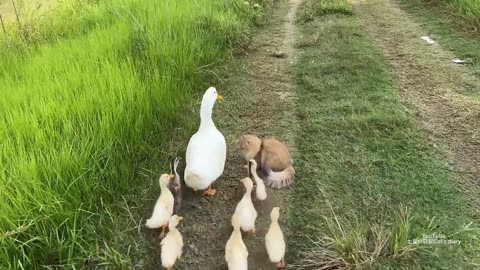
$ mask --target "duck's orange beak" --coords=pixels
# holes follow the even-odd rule
[[[169,176],[168,174],[168,178],[170,181],[174,179],[175,177],[175,175],[174,174],[170,174]]]
[[[217,96],[217,100],[222,101],[223,100],[223,96],[219,95]]]

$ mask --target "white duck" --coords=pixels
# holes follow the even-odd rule
[[[274,207],[271,212],[270,216],[272,221],[268,231],[265,237],[265,242],[268,255],[271,262],[276,263],[278,268],[285,268],[285,260],[284,258],[286,245],[284,240],[283,233],[278,223],[279,215],[279,207]]]
[[[267,196],[265,185],[263,181],[257,174],[257,164],[255,160],[251,159],[249,162],[249,173],[251,178],[252,176],[256,184],[256,190],[255,188],[256,198],[259,200],[264,200],[268,197]]]
[[[170,181],[175,177],[174,175],[162,174],[159,180],[161,190],[161,194],[157,200],[151,217],[146,220],[146,227],[153,229],[162,227],[162,232],[160,235],[160,239],[164,236],[169,220],[173,213],[174,202],[174,198],[168,186]]]
[[[218,95],[215,87],[210,87],[205,93],[202,100],[200,112],[201,123],[198,131],[191,137],[187,147],[186,156],[186,165],[184,177],[186,185],[195,190],[206,190],[203,195],[214,195],[217,191],[211,188],[212,183],[218,179],[222,175],[226,159],[226,144],[224,136],[217,129],[213,121],[212,116],[213,108],[216,100],[223,100],[222,96]]]
[[[176,227],[183,217],[177,216],[178,215],[174,215],[170,218],[168,227],[169,231],[166,236],[161,243],[161,256],[162,266],[168,270],[172,270],[176,260],[181,258],[182,254],[183,244],[183,238],[181,234]]]
[[[225,251],[225,259],[227,263],[229,270],[248,270],[248,251],[243,241],[240,229],[240,220],[238,216],[234,214],[232,218],[232,225],[234,229],[229,239],[226,244]]]
[[[241,229],[246,232],[250,232],[251,234],[255,234],[255,222],[257,217],[257,213],[251,199],[251,194],[253,187],[253,181],[249,178],[245,178],[240,181],[244,184],[246,191],[239,203],[237,205],[235,211],[235,215],[239,216]]]

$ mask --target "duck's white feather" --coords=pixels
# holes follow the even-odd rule
[[[226,144],[224,136],[218,130],[215,125],[212,118],[213,107],[218,96],[215,88],[210,87],[203,96],[200,113],[201,123],[198,131],[191,137],[187,147],[186,156],[185,181],[186,185],[195,190],[202,190],[207,188],[222,175],[224,168],[226,157]]]
[[[192,136],[187,147],[186,157],[185,182],[190,187],[197,190],[202,190],[207,188],[218,178],[222,175],[224,168],[226,157],[226,144],[224,136],[216,129],[200,130]]]

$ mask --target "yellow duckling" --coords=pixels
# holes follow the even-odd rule
[[[253,187],[253,183],[251,179],[247,177],[241,180],[245,187],[246,191],[239,203],[237,205],[235,211],[235,215],[237,215],[240,221],[240,226],[243,231],[248,232],[255,234],[255,221],[257,217],[257,213],[251,199],[251,194]]]
[[[232,218],[232,225],[234,229],[229,239],[226,244],[225,251],[225,259],[227,263],[229,270],[248,270],[248,251],[243,241],[240,229],[240,219],[235,213]]]
[[[279,215],[279,207],[274,207],[271,212],[270,216],[272,221],[268,231],[265,237],[265,242],[268,255],[271,262],[276,263],[278,268],[285,268],[285,260],[284,258],[286,245],[284,239],[282,231],[278,223]]]
[[[257,164],[255,160],[251,159],[249,162],[249,173],[251,178],[252,176],[256,184],[256,187],[255,192],[257,200],[264,200],[268,197],[267,196],[265,185],[263,181],[257,174]]]
[[[176,260],[181,258],[182,254],[183,244],[183,238],[181,234],[176,227],[183,217],[177,216],[178,215],[174,215],[170,218],[168,227],[169,231],[166,236],[161,243],[161,256],[162,266],[168,270],[172,270]]]
[[[151,217],[146,220],[146,227],[153,229],[162,227],[162,232],[159,237],[162,238],[164,237],[165,233],[169,220],[173,213],[174,202],[174,198],[168,186],[170,181],[175,177],[174,175],[162,174],[159,180],[161,190],[161,194],[157,200]]]

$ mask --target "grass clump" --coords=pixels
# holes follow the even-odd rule
[[[152,185],[157,187],[159,170],[152,172],[151,182],[139,182],[139,173],[158,169],[147,164],[162,163],[159,152],[168,145],[172,132],[192,102],[194,96],[205,89],[208,70],[230,52],[239,39],[246,38],[255,13],[268,5],[270,1],[261,2],[258,8],[239,9],[239,1],[183,0],[66,1],[67,8],[60,3],[53,16],[40,16],[27,22],[33,26],[28,27],[23,22],[19,28],[14,19],[8,25],[7,36],[1,41],[0,64],[0,168],[0,269],[79,268],[110,267],[116,269],[131,269],[141,259],[133,254],[142,247],[129,245],[123,236],[127,231],[136,230],[125,226],[127,218],[140,226],[142,190]]]
[[[421,5],[428,8],[435,10],[439,14],[446,17],[450,21],[457,25],[459,27],[477,33],[479,29],[480,25],[480,0],[443,0],[439,1],[423,0],[401,0],[400,3],[406,3],[414,5]]]
[[[362,31],[360,23],[355,17],[342,15],[326,15],[306,24],[302,28],[304,39],[308,41],[294,69],[297,80],[297,104],[302,125],[302,131],[296,144],[299,150],[298,181],[289,195],[289,224],[297,237],[288,244],[294,254],[290,260],[298,260],[295,269],[327,269],[350,268],[383,269],[447,269],[454,268],[473,269],[479,263],[476,255],[480,249],[477,218],[434,150],[424,138],[413,116],[406,112],[396,91],[381,53],[372,44]],[[450,240],[459,240],[454,244],[428,244],[416,243],[414,239],[422,239],[431,234],[441,235]]]
[[[414,245],[408,245],[411,234],[411,223],[413,219],[409,212],[408,208],[401,206],[400,207],[395,218],[391,224],[381,224],[364,220],[359,220],[355,214],[350,218],[339,218],[330,206],[332,211],[328,217],[324,216],[324,220],[325,226],[324,231],[318,230],[314,237],[309,237],[310,245],[309,249],[300,252],[300,259],[294,265],[296,269],[334,269],[357,268],[367,268],[371,266],[377,265],[382,258],[389,257],[398,259],[407,258],[418,251],[419,247]],[[328,206],[328,198],[324,201]]]
[[[477,31],[480,26],[480,0],[443,0],[442,2],[446,3],[450,7],[456,12],[457,17],[460,17],[459,21],[464,22],[469,22]]]
[[[317,16],[329,14],[352,14],[352,6],[348,0],[313,0],[311,1],[305,1],[298,17],[297,21],[304,23],[314,20]]]

